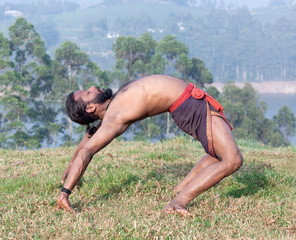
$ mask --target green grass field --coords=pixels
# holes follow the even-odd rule
[[[204,153],[199,143],[188,137],[173,139],[157,143],[131,142],[115,141],[95,156],[80,183],[73,191],[70,200],[76,211],[75,214],[55,210],[55,203],[60,191],[60,180],[75,147],[32,151],[0,150],[0,239],[220,239],[296,239],[296,151],[294,147],[282,148],[271,148],[253,142],[243,141],[238,142],[245,159],[244,165],[240,170],[194,200],[188,205],[192,215],[186,218],[176,215],[167,215],[160,211],[173,197],[172,189],[187,173]]]

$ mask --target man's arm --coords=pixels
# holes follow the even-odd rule
[[[85,135],[78,145],[68,165],[63,174],[61,182],[63,184],[65,181],[72,165],[77,156],[79,152],[89,140],[89,139],[93,136],[87,133]],[[96,126],[96,127],[98,130],[101,125],[101,120]]]
[[[115,123],[111,121],[106,121],[94,135],[93,137],[88,140],[78,153],[73,163],[67,176],[67,179],[65,183],[63,188],[71,191],[82,177],[84,173],[94,154],[106,146],[115,138],[123,133],[127,129],[130,124]],[[57,201],[57,208],[59,209],[61,208],[72,211],[68,198],[70,194],[62,191]]]
[[[67,180],[63,186],[71,191],[78,182],[84,173],[86,169],[94,154],[106,146],[115,138],[120,135],[126,130],[128,126],[123,125],[114,123],[107,123],[102,125],[100,129],[94,135],[83,147],[79,152],[72,166],[68,175]]]

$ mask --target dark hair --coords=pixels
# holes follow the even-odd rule
[[[69,94],[66,100],[66,111],[71,120],[79,124],[85,125],[89,125],[89,123],[91,123],[99,119],[99,117],[94,114],[88,114],[86,111],[87,103],[85,103],[82,99],[78,99],[76,102],[74,99],[74,92],[73,92]]]
[[[93,126],[87,125],[86,131],[89,135],[93,136],[97,130],[98,128],[95,126]]]
[[[74,92],[73,92],[68,95],[68,96],[66,100],[66,111],[71,120],[79,124],[86,125],[87,125],[87,127],[86,132],[91,136],[97,131],[97,127],[88,125],[100,118],[94,114],[90,114],[86,112],[86,110],[88,102],[85,102],[81,99],[74,100]],[[112,99],[113,93],[112,89],[108,88],[103,92],[99,93],[92,101],[94,103],[99,103],[101,104],[105,102],[109,99]]]

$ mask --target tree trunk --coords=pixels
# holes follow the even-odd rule
[[[70,141],[70,145],[72,145],[72,122],[70,118],[68,118],[69,122],[69,133]]]
[[[56,148],[57,144],[57,133],[55,133],[54,136],[54,148]]]
[[[72,122],[70,118],[68,118],[69,122],[69,133],[70,141],[70,145],[72,145]],[[72,86],[72,71],[71,64],[69,64],[68,67],[68,76],[70,83],[71,88]]]
[[[148,118],[147,121],[147,134],[149,141],[151,141],[151,137],[150,124],[150,118]]]
[[[168,139],[169,138],[170,130],[170,116],[169,112],[167,112],[167,116],[166,127],[166,138]]]

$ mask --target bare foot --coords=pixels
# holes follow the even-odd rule
[[[69,195],[67,193],[61,192],[61,193],[57,200],[57,205],[56,209],[61,210],[59,209],[63,209],[67,211],[74,212],[70,204],[68,199]]]
[[[162,211],[168,214],[174,214],[176,213],[184,217],[191,215],[191,213],[186,209],[187,208],[179,204],[173,203],[172,202],[166,206]]]

